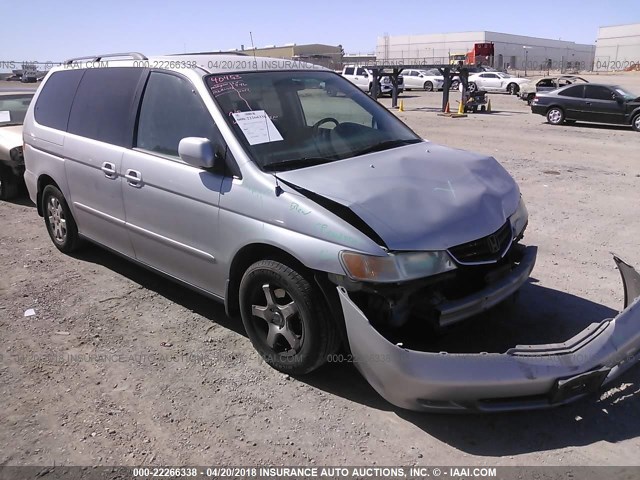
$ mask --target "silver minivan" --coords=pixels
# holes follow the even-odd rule
[[[252,344],[268,364],[289,374],[305,374],[331,359],[350,359],[379,393],[397,406],[419,410],[502,410],[551,406],[574,400],[610,381],[630,365],[627,356],[640,347],[639,278],[632,268],[617,260],[626,282],[628,307],[615,320],[607,320],[560,345],[520,346],[503,353],[447,354],[414,350],[411,325],[445,327],[490,308],[514,293],[528,278],[534,266],[537,248],[521,244],[529,216],[517,184],[496,159],[433,144],[424,140],[373,99],[333,71],[295,61],[234,55],[187,55],[150,58],[136,53],[73,59],[49,72],[32,101],[24,126],[25,182],[56,248],[68,254],[89,240],[224,303],[229,316],[240,316]]]

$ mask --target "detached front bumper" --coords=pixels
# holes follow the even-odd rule
[[[359,308],[352,302],[344,288],[337,287],[345,319],[347,334],[355,364],[362,374],[378,393],[394,405],[411,410],[460,411],[501,411],[546,408],[571,402],[591,393],[613,380],[640,359],[640,275],[630,266],[618,258],[614,257],[622,277],[625,291],[625,309],[613,319],[607,319],[591,325],[577,335],[563,343],[555,344],[517,346],[502,354],[492,353],[467,354],[431,353],[409,350],[392,344],[374,329]]]

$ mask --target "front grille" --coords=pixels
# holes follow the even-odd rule
[[[463,264],[470,264],[494,262],[502,258],[510,246],[512,241],[512,230],[509,220],[502,227],[492,234],[476,240],[452,247],[448,250],[455,260]]]

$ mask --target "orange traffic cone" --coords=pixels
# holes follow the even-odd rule
[[[451,113],[450,110],[450,106],[449,102],[447,102],[444,110],[444,113],[448,113],[447,114]]]

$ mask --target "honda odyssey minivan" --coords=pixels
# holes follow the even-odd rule
[[[297,61],[230,55],[187,55],[150,58],[134,53],[72,59],[48,74],[31,103],[24,126],[25,181],[54,245],[64,253],[73,252],[88,240],[224,303],[229,316],[240,316],[252,344],[268,364],[286,373],[304,374],[319,367],[344,347],[373,387],[395,405],[418,410],[503,409],[550,406],[570,401],[617,375],[609,374],[629,350],[612,352],[604,347],[613,336],[624,335],[619,345],[639,346],[637,291],[629,286],[629,306],[617,319],[618,329],[587,330],[573,340],[593,354],[588,360],[557,359],[565,345],[518,347],[502,354],[436,354],[411,350],[411,341],[397,342],[398,332],[415,322],[443,328],[490,308],[514,293],[528,278],[536,260],[536,247],[522,244],[529,217],[516,182],[494,158],[439,146],[423,139],[381,105],[335,72]],[[635,271],[619,260],[623,275],[634,279]]]

